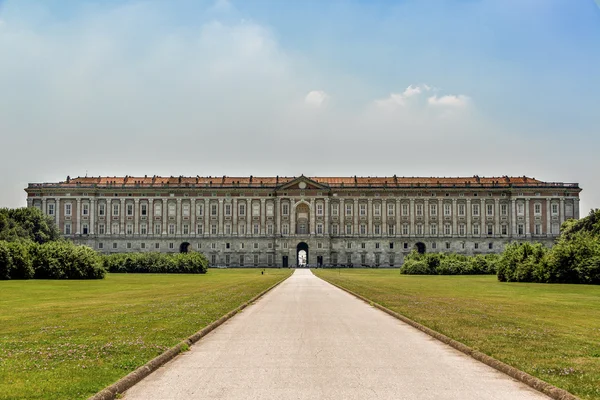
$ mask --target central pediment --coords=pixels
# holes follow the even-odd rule
[[[330,190],[329,186],[319,183],[303,175],[300,176],[284,184],[277,188],[277,191],[284,190]]]

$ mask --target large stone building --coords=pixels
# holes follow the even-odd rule
[[[470,254],[498,252],[510,241],[533,240],[551,245],[564,219],[579,218],[579,185],[575,183],[549,183],[526,177],[467,178],[343,177],[135,177],[69,177],[65,182],[28,184],[28,206],[37,207],[56,219],[57,225],[65,237],[103,252],[140,252],[149,251],[176,252],[193,250],[205,253],[213,265],[240,266],[290,266],[298,263],[321,264],[345,264],[377,266],[400,266],[405,255],[413,249],[423,252],[454,252]]]

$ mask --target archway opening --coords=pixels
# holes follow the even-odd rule
[[[426,251],[426,247],[424,243],[420,242],[419,242],[415,244],[415,247],[418,253],[420,254],[424,254]]]
[[[180,253],[188,253],[189,251],[189,249],[190,243],[186,242],[182,242],[180,246]]]
[[[300,242],[297,246],[297,266],[303,268],[308,266],[309,262],[309,251],[308,244],[304,242]]]

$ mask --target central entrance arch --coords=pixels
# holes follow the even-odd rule
[[[189,251],[189,249],[190,243],[186,242],[182,242],[180,246],[180,253],[188,253]]]
[[[300,242],[297,246],[297,266],[303,268],[308,266],[309,262],[309,249],[308,244],[304,242]]]
[[[415,244],[415,247],[418,253],[420,254],[424,254],[426,251],[426,247],[424,243],[420,242],[419,242]]]

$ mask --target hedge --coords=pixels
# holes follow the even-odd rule
[[[207,273],[208,261],[204,255],[196,252],[168,254],[154,252],[146,253],[120,253],[103,256],[105,269],[110,272],[119,273]]]
[[[33,278],[42,279],[102,279],[106,272],[102,264],[102,257],[88,246],[79,246],[67,241],[58,241],[39,244],[32,242],[12,242],[0,241],[0,279],[29,279]]]
[[[485,274],[495,274],[498,257],[496,254],[469,256],[450,253],[434,253],[420,254],[414,251],[406,257],[403,265],[399,271],[403,274],[432,275],[462,275]]]

